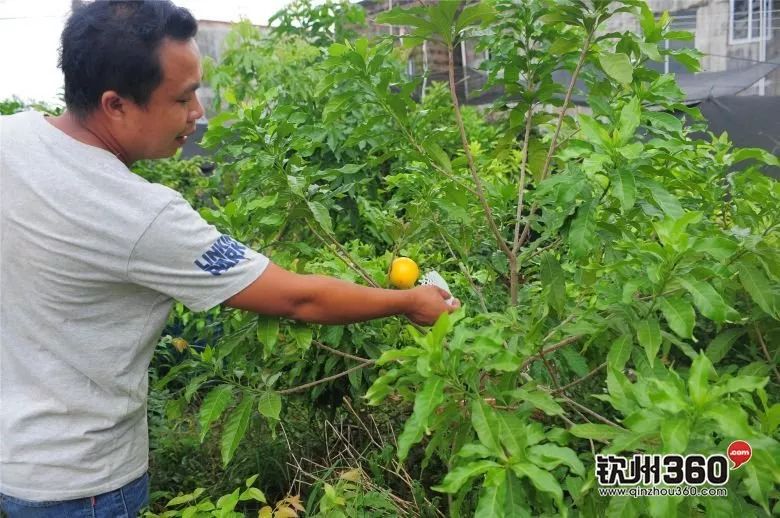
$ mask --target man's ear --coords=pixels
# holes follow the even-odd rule
[[[105,115],[112,119],[118,120],[124,118],[126,113],[127,101],[120,96],[116,91],[111,90],[103,93],[101,99],[100,106]]]

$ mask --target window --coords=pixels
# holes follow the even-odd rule
[[[771,39],[772,29],[772,12],[773,0],[730,0],[730,43],[743,43],[761,41],[762,14],[763,16],[764,39]]]

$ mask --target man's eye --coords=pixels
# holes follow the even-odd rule
[[[189,102],[189,99],[185,99],[184,100],[180,100],[176,101],[179,103],[186,104]]]

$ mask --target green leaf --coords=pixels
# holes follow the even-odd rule
[[[248,203],[246,207],[246,211],[249,212],[259,209],[267,209],[275,205],[278,199],[278,193],[273,194],[275,195],[269,196],[262,196],[258,198],[254,199]]]
[[[202,443],[209,430],[209,426],[218,419],[219,419],[225,410],[231,404],[233,397],[233,389],[232,385],[223,384],[213,388],[205,397],[199,411],[198,419],[201,430],[200,437]]]
[[[631,337],[627,335],[624,335],[619,337],[614,341],[609,350],[607,356],[607,364],[610,369],[622,370],[630,357],[633,344]]]
[[[706,253],[717,260],[722,261],[730,259],[737,250],[739,245],[734,241],[721,236],[697,239],[692,246],[692,249],[696,251]]]
[[[693,298],[694,303],[702,315],[718,323],[724,323],[728,317],[732,317],[736,314],[735,310],[727,305],[720,295],[708,282],[698,280],[692,277],[678,278],[683,287],[690,293]]]
[[[621,168],[618,170],[611,170],[609,173],[611,184],[611,193],[620,203],[623,211],[631,209],[634,205],[636,197],[636,185],[633,171],[625,168]]]
[[[654,182],[645,182],[645,184],[648,188],[653,199],[664,213],[674,219],[680,219],[685,213],[677,198],[660,185]]]
[[[688,301],[681,297],[661,297],[660,302],[661,310],[670,328],[680,337],[691,339],[693,338],[692,332],[695,324],[695,313],[693,307]]]
[[[434,491],[446,493],[457,493],[463,485],[470,480],[487,472],[487,471],[501,467],[497,462],[486,460],[478,460],[470,463],[464,466],[457,467],[448,473],[440,485],[432,487]]]
[[[577,437],[589,439],[606,440],[611,440],[621,436],[624,432],[614,427],[607,425],[589,423],[587,424],[580,424],[572,426],[569,430],[571,434]]]
[[[662,342],[660,326],[658,320],[654,317],[650,316],[635,323],[638,342],[644,349],[651,366],[653,365]]]
[[[540,389],[535,389],[527,390],[524,388],[520,388],[512,391],[512,397],[520,400],[527,401],[535,407],[541,410],[546,414],[551,416],[562,415],[564,414],[564,410],[553,398],[549,393]]]
[[[294,338],[298,347],[302,350],[306,350],[310,347],[313,337],[313,332],[312,328],[305,324],[301,323],[302,324],[297,324],[291,327],[290,331]]]
[[[476,510],[473,518],[504,518],[507,516],[505,508],[507,487],[506,484],[506,478],[502,477],[498,483],[494,484],[485,482],[480,492]]]
[[[609,134],[602,123],[598,121],[589,115],[583,114],[578,114],[577,117],[579,122],[579,126],[582,133],[590,143],[596,144],[603,148],[609,148],[611,144]]]
[[[338,43],[334,43],[328,48],[329,55],[334,57],[338,57],[343,55],[349,51],[349,49],[346,45]]]
[[[775,318],[780,319],[780,308],[778,308],[778,297],[772,290],[773,283],[770,282],[760,269],[741,261],[738,266],[740,282],[756,304],[766,313]]]
[[[504,449],[510,457],[519,458],[524,457],[524,451],[528,441],[528,428],[521,418],[515,415],[503,413],[497,413],[500,442]]]
[[[179,495],[171,499],[166,505],[166,507],[172,507],[191,502],[196,499],[203,493],[204,489],[202,488],[198,488],[191,493],[187,494]]]
[[[545,471],[530,463],[519,463],[511,466],[515,474],[519,477],[527,477],[536,488],[539,491],[553,495],[554,499],[558,504],[559,508],[562,507],[562,500],[563,496],[561,487],[556,479],[549,472]]]
[[[472,402],[471,409],[471,420],[473,428],[476,431],[481,443],[491,451],[494,455],[498,456],[502,455],[502,451],[500,441],[500,431],[498,417],[495,411],[490,407],[481,399],[477,399]]]
[[[558,351],[560,353],[568,367],[579,377],[585,376],[590,370],[584,357],[574,349],[568,347],[564,347]]]
[[[398,456],[401,461],[405,460],[411,447],[420,441],[427,428],[430,417],[436,408],[444,399],[444,390],[445,383],[444,379],[436,376],[427,378],[422,388],[416,395],[412,414],[405,424],[404,429],[398,439]]]
[[[623,145],[629,142],[629,141],[633,136],[640,123],[640,117],[641,111],[639,99],[637,97],[633,97],[621,110],[618,126],[619,145]]]
[[[528,451],[528,457],[534,464],[550,471],[556,468],[559,464],[563,464],[567,466],[575,473],[583,477],[585,476],[585,468],[581,461],[577,456],[574,450],[570,448],[558,446],[554,444],[549,443],[545,444],[531,446]]]
[[[729,375],[725,375],[720,381],[713,391],[713,395],[717,396],[739,392],[753,392],[764,387],[768,382],[768,377],[741,375],[733,376]]]
[[[752,499],[760,504],[768,516],[770,516],[769,505],[769,495],[774,485],[770,477],[760,474],[758,469],[755,464],[748,463],[745,467],[746,471],[746,476],[742,479],[748,493]]]
[[[265,391],[259,396],[258,405],[258,412],[267,418],[278,421],[281,412],[282,404],[281,397],[278,393],[270,391]]]
[[[258,341],[263,345],[264,357],[268,357],[273,351],[273,349],[277,342],[279,331],[279,318],[260,315],[258,316],[257,333]]]
[[[690,436],[691,430],[690,431],[691,423],[688,417],[684,414],[673,416],[668,416],[661,422],[661,437],[664,447],[663,451],[667,453],[684,454],[686,450]]]
[[[240,490],[237,489],[231,493],[221,496],[218,500],[216,506],[220,512],[219,516],[221,517],[232,516],[228,514],[234,510],[239,500],[239,494]],[[195,513],[191,516],[185,516],[186,512],[182,514],[182,518],[196,518]]]
[[[335,170],[340,172],[345,175],[351,175],[355,174],[360,171],[365,167],[365,164],[347,164]]]
[[[771,153],[761,148],[740,148],[735,151],[732,156],[732,162],[735,163],[750,159],[757,160],[767,165],[780,166],[780,159]]]
[[[698,408],[702,406],[710,399],[710,393],[709,380],[717,377],[717,373],[709,359],[705,354],[700,353],[692,364],[689,372],[688,387],[691,398]]]
[[[448,173],[452,173],[452,165],[449,157],[444,150],[435,143],[431,141],[423,143],[424,148],[434,161],[437,164],[445,171]]]
[[[644,116],[650,123],[654,127],[659,128],[672,133],[679,133],[682,129],[682,121],[670,113],[662,112],[645,112]]]
[[[261,502],[266,504],[267,500],[263,492],[259,489],[254,487],[250,487],[243,492],[239,497],[240,501],[252,500]]]
[[[596,231],[596,227],[594,219],[596,208],[596,200],[582,205],[577,209],[577,214],[572,223],[569,233],[569,244],[571,248],[572,254],[575,258],[584,258],[593,248],[594,244],[597,240]]]
[[[528,502],[529,498],[520,479],[514,475],[511,471],[507,470],[505,478],[506,492],[504,509],[504,516],[511,518],[531,518]],[[495,516],[487,513],[479,518],[491,518]]]
[[[308,201],[307,204],[317,222],[322,228],[322,229],[328,233],[332,233],[333,231],[331,219],[327,208],[319,202],[313,201]]]
[[[627,55],[623,53],[604,53],[599,56],[599,62],[606,73],[621,84],[629,84],[633,79],[633,68]]]
[[[560,265],[553,252],[546,252],[540,259],[540,270],[542,285],[547,295],[547,299],[549,304],[555,311],[560,316],[563,312],[566,300],[565,283],[565,275]]]
[[[230,461],[233,457],[241,441],[244,437],[248,428],[254,404],[254,398],[246,392],[242,400],[227,420],[224,427],[221,439],[221,453],[223,466],[227,466]]]
[[[457,33],[459,33],[469,26],[479,23],[483,24],[494,19],[496,14],[492,5],[485,2],[481,2],[476,4],[465,7],[458,18],[455,27]]]
[[[456,456],[467,459],[475,457],[482,458],[493,456],[493,452],[491,450],[480,443],[469,443],[462,446],[458,452]]]
[[[641,40],[638,44],[642,52],[652,60],[657,62],[663,61],[663,56],[659,53],[658,43],[642,42]]]
[[[706,350],[707,355],[713,363],[719,363],[731,348],[735,341],[747,331],[743,328],[732,328],[724,331],[711,341]]]

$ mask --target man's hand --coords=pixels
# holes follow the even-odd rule
[[[436,286],[419,286],[410,290],[412,303],[412,307],[404,313],[406,317],[417,324],[426,326],[434,324],[440,315],[445,312],[452,312],[460,307],[460,301],[454,298],[450,304],[446,302],[451,296],[447,291]]]

